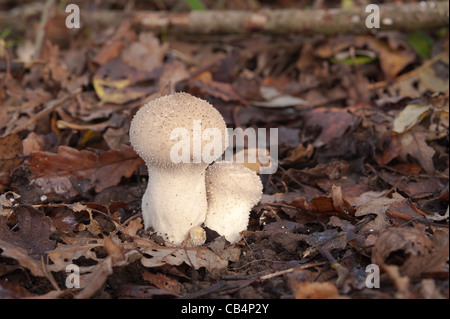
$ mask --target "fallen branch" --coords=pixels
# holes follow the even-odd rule
[[[349,8],[345,9],[309,10],[286,9],[282,10],[263,10],[256,12],[230,10],[226,11],[213,10],[209,11],[194,11],[187,13],[148,12],[137,12],[132,15],[131,20],[145,28],[153,30],[166,30],[170,32],[188,34],[244,34],[256,31],[273,34],[287,34],[291,33],[314,34],[365,33],[374,31],[397,30],[420,30],[448,26],[449,6],[448,0],[437,2],[430,2],[410,3],[401,5],[393,4],[379,5],[380,29],[369,29],[366,25],[366,20],[371,13],[366,11],[366,7]]]
[[[129,19],[135,24],[147,30],[162,31],[184,34],[246,34],[254,32],[259,32],[271,34],[288,34],[292,33],[307,34],[323,34],[364,33],[391,30],[398,30],[409,31],[445,27],[449,26],[449,1],[422,1],[418,3],[390,4],[378,5],[380,16],[380,29],[368,29],[365,22],[371,12],[366,12],[366,7],[347,8],[343,9],[309,10],[292,9],[249,11],[225,10],[211,10],[176,13],[164,11],[150,11],[132,12],[126,15],[123,11],[107,10],[81,11],[82,25],[116,26],[125,19]],[[29,24],[24,22],[27,18],[19,9],[13,12],[0,12],[0,29],[9,28],[19,32],[24,32]]]

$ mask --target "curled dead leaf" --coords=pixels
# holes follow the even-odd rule
[[[439,232],[435,233],[433,239],[430,239],[423,230],[411,227],[404,227],[400,228],[390,228],[381,233],[372,250],[372,263],[379,265],[381,267],[394,265],[399,267],[400,274],[413,278],[418,278],[423,272],[432,272],[443,267],[449,256],[449,245],[448,236]]]

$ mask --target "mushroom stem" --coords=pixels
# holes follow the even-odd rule
[[[142,200],[142,212],[144,224],[146,228],[151,227],[167,240],[175,244],[180,244],[185,240],[191,228],[201,225],[205,219],[207,208],[207,202],[205,182],[205,168],[201,165],[188,165],[180,167],[173,167],[165,168],[148,166],[149,181]],[[168,198],[167,193],[174,194],[172,199]],[[177,230],[175,233],[173,229]]]

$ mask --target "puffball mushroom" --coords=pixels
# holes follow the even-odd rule
[[[205,222],[205,226],[224,236],[231,243],[237,243],[241,238],[240,232],[247,230],[251,208],[259,202],[261,197],[263,186],[259,176],[253,171],[240,164],[225,162],[219,162],[212,165],[207,169],[206,176],[206,184],[208,203],[208,210]]]
[[[148,169],[149,181],[142,200],[142,215],[145,229],[152,227],[155,232],[173,244],[180,244],[188,238],[190,229],[201,225],[205,220],[207,209],[207,202],[205,182],[205,172],[208,165],[221,156],[228,144],[228,137],[226,133],[226,124],[220,113],[210,104],[206,101],[186,93],[175,93],[152,100],[137,112],[130,125],[130,142],[134,149],[144,160]]]
[[[190,244],[192,244],[192,246],[199,246],[206,242],[206,233],[204,229],[202,227],[198,226],[190,229]]]

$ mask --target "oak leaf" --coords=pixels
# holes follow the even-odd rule
[[[108,187],[118,185],[122,177],[128,178],[137,170],[138,166],[143,164],[142,159],[128,146],[124,145],[120,151],[114,150],[104,152],[98,155],[92,152],[85,150],[79,150],[65,146],[59,146],[58,153],[42,152],[33,152],[30,156],[29,166],[34,175],[31,179],[31,183],[33,183],[40,187],[45,194],[55,194],[70,198],[77,195],[78,191],[75,187],[74,182],[88,182],[87,188],[94,187],[97,193]]]

